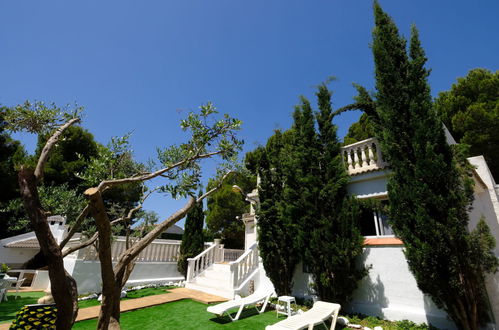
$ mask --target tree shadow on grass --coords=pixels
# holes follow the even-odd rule
[[[257,315],[259,315],[258,311],[254,307],[250,307],[243,310],[240,315],[239,320],[249,317]],[[209,320],[219,324],[227,324],[232,322],[232,320],[228,316],[224,314],[225,315],[220,317],[215,316]],[[230,313],[232,317],[235,317],[237,313],[237,309],[234,309],[234,311]]]

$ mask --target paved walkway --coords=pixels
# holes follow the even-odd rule
[[[174,289],[170,289],[168,293],[121,301],[120,308],[121,312],[129,311],[148,307],[185,299],[192,299],[207,304],[225,301],[228,299],[225,298],[205,293],[200,291],[184,288],[176,288]],[[76,321],[79,321],[97,318],[100,310],[100,305],[81,309],[80,308]],[[0,330],[7,330],[11,324],[7,323],[5,324],[0,324]]]

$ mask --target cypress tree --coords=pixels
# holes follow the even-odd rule
[[[285,183],[283,195],[284,209],[284,216],[289,218],[292,223],[297,227],[296,236],[293,241],[298,251],[300,251],[300,256],[304,257],[310,242],[311,234],[317,219],[318,201],[317,197],[322,183],[319,178],[318,149],[318,140],[315,128],[314,114],[310,103],[303,95],[300,99],[300,105],[296,106],[293,114],[294,122],[291,131],[291,140],[287,152],[287,161],[282,163],[284,180]]]
[[[184,234],[183,233],[180,249],[178,264],[178,271],[185,276],[187,275],[188,262],[186,258],[193,258],[204,250],[204,238],[203,231],[204,217],[202,202],[196,204],[187,214],[186,218]],[[201,196],[203,192],[199,192],[199,196]]]
[[[431,296],[437,306],[444,309],[460,329],[478,329],[478,323],[486,318],[487,300],[484,285],[484,273],[494,271],[497,267],[497,263],[490,250],[494,243],[483,221],[478,230],[470,234],[467,230],[469,219],[467,212],[473,199],[472,182],[469,168],[465,160],[459,159],[447,143],[443,127],[433,108],[427,78],[429,71],[424,67],[426,60],[416,29],[412,28],[409,57],[406,50],[406,41],[399,35],[396,25],[375,1],[374,7],[375,25],[372,48],[375,62],[376,92],[376,117],[373,117],[384,157],[390,163],[393,175],[389,177],[388,188],[390,202],[389,207],[391,223],[394,231],[404,242],[407,261],[420,289]]]
[[[270,137],[265,147],[259,150],[258,173],[260,177],[259,193],[260,207],[257,213],[258,218],[259,250],[266,273],[274,285],[277,295],[291,295],[294,274],[296,266],[300,260],[300,253],[296,246],[295,240],[297,229],[294,219],[284,214],[289,214],[290,208],[284,199],[285,179],[284,169],[289,162],[289,148],[293,131],[282,132],[276,131],[274,135]]]
[[[337,136],[336,127],[332,122],[333,117],[331,103],[331,93],[323,83],[317,93],[319,111],[316,115],[318,127],[317,142],[317,149],[318,161],[316,166],[319,191],[316,195],[316,202],[315,215],[311,220],[312,228],[310,228],[310,243],[307,248],[306,262],[310,265],[313,274],[316,291],[322,300],[336,302],[342,304],[346,303],[357,286],[359,280],[367,274],[366,268],[357,266],[357,257],[362,254],[364,240],[359,230],[358,221],[360,214],[360,205],[355,199],[348,197],[346,188],[349,179],[342,161],[340,145]]]

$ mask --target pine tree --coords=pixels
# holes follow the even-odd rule
[[[405,253],[411,271],[414,275],[420,289],[431,296],[437,306],[444,309],[460,329],[478,329],[479,320],[483,321],[486,317],[487,303],[483,277],[485,272],[495,271],[498,261],[492,262],[491,250],[493,243],[487,230],[480,227],[479,231],[470,235],[467,230],[469,219],[467,211],[473,198],[472,183],[466,161],[456,157],[446,140],[442,124],[434,111],[427,79],[429,71],[424,67],[426,60],[416,29],[412,29],[409,57],[406,50],[406,43],[392,20],[375,1],[374,10],[376,26],[373,33],[373,52],[375,63],[376,89],[376,109],[377,117],[373,117],[384,157],[390,163],[393,174],[389,178],[388,186],[391,224],[396,235],[404,241]]]
[[[194,257],[204,250],[204,239],[203,230],[204,218],[203,207],[202,202],[197,204],[187,213],[184,232],[181,243],[178,264],[178,271],[185,276],[187,273],[188,263],[187,259]],[[198,195],[201,196],[202,192]]]
[[[359,230],[358,221],[360,214],[360,205],[355,199],[348,196],[346,189],[349,179],[342,161],[340,145],[336,132],[336,127],[332,122],[333,116],[331,104],[331,93],[325,84],[321,84],[317,93],[319,111],[316,116],[318,126],[317,147],[318,163],[314,166],[317,170],[317,178],[320,182],[319,190],[316,194],[316,207],[311,222],[310,234],[311,238],[307,250],[306,261],[310,266],[313,273],[316,291],[322,300],[336,302],[343,304],[347,302],[358,285],[359,280],[367,274],[367,270],[357,265],[357,259],[362,253],[364,240]]]

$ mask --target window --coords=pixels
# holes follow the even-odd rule
[[[360,221],[361,234],[364,236],[390,236],[394,234],[388,222],[388,216],[381,211],[369,209],[365,209],[362,213]],[[387,205],[388,200],[382,201],[382,205]]]

